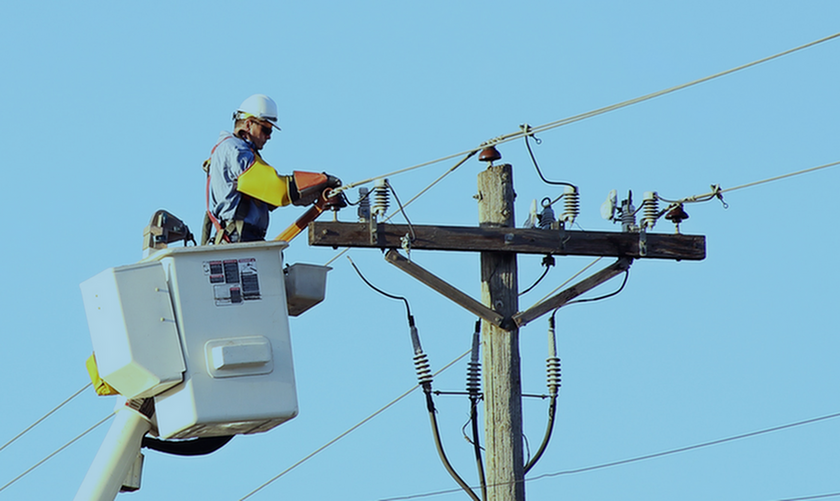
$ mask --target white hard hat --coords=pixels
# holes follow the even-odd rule
[[[279,130],[277,124],[278,116],[276,103],[269,97],[263,94],[256,94],[247,98],[239,107],[233,116],[234,120],[238,120],[251,117],[255,117],[259,119],[270,123]]]

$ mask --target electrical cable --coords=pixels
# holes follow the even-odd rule
[[[400,401],[418,389],[421,385],[417,384],[350,428],[281,472],[239,499],[239,501],[244,501],[302,464],[337,442]],[[439,375],[457,363],[469,354],[471,350],[468,350],[433,374],[435,376]]]
[[[582,274],[591,267],[600,261],[603,257],[603,256],[595,259],[591,262],[558,286],[534,304],[540,304],[551,296],[563,287]]]
[[[753,437],[777,431],[793,428],[840,417],[840,412],[765,429],[701,443],[689,446],[672,449],[665,451],[592,466],[543,474],[523,480],[527,483],[541,479],[589,472],[643,461],[703,448]],[[381,499],[378,501],[400,501],[453,493],[459,490],[448,489],[419,494]],[[797,501],[809,499],[818,499],[818,497],[805,497],[779,501]],[[840,493],[835,493],[823,496],[838,496]]]
[[[392,193],[398,205],[399,209],[405,219],[411,233],[411,242],[414,242],[416,239],[416,235],[413,227],[401,203],[395,190],[388,180],[386,179],[385,183]]]
[[[533,458],[527,461],[524,469],[526,474],[534,467],[542,456],[548,445],[552,434],[555,421],[558,390],[560,383],[560,360],[557,356],[555,326],[555,317],[557,310],[556,308],[549,318],[548,341],[548,356],[546,360],[546,365],[547,385],[549,392],[550,399],[546,429],[543,440]]]
[[[540,276],[533,284],[523,291],[519,292],[520,296],[525,294],[529,292],[539,284],[547,274],[551,268],[547,265],[544,270]]]
[[[478,150],[467,153],[465,157],[458,162],[428,185],[406,202],[403,207],[407,207],[409,205],[425,193],[466,162],[470,158],[476,154]],[[328,266],[349,250],[349,247],[345,247],[343,250],[334,256],[323,265]],[[397,211],[395,211],[384,219],[383,222],[386,222],[396,215]]]
[[[625,272],[625,276],[621,285],[616,291],[594,298],[580,299],[567,302],[564,306],[567,306],[572,304],[590,302],[598,301],[612,297],[620,293],[624,288],[628,280],[629,274],[629,268]]]
[[[737,186],[731,188],[721,189],[719,185],[713,185],[713,191],[709,193],[692,196],[677,200],[669,200],[656,195],[659,200],[676,205],[684,203],[705,202],[717,197],[722,199],[721,195],[726,192],[730,192],[767,183],[816,171],[840,165],[840,161],[834,162],[789,173]]]
[[[359,269],[352,260],[349,256],[346,257],[359,276],[364,282],[366,284],[375,291],[391,299],[400,300],[404,302],[409,320],[412,325],[413,323],[413,317],[411,314],[409,303],[405,297],[396,295],[390,294],[378,288],[366,279]]]
[[[554,266],[555,262],[553,257],[550,253],[543,258],[542,265],[545,266],[545,269],[539,278],[530,286],[523,291],[519,292],[518,295],[521,296],[528,293],[540,283],[547,274],[551,266]]]
[[[471,445],[472,443],[476,463],[477,471],[481,489],[482,500],[487,501],[488,498],[487,489],[478,424],[478,403],[481,397],[481,363],[479,362],[480,348],[481,318],[476,320],[472,338],[471,357],[468,367],[466,388],[469,395],[470,403],[470,417],[472,436]]]
[[[0,488],[0,492],[13,484],[65,449],[104,423],[116,414],[116,410],[64,445],[25,471],[1,487]]]
[[[429,371],[428,360],[422,349],[413,317],[410,313],[408,300],[404,297],[392,295],[381,290],[367,280],[349,256],[349,261],[360,277],[369,287],[383,295],[390,298],[404,301],[408,314],[408,321],[415,355],[414,360],[420,386],[422,386],[425,396],[434,441],[436,449],[445,469],[460,487],[470,496],[473,501],[481,501],[469,486],[455,470],[448,458],[443,447],[432,394],[432,378]],[[475,342],[470,352],[475,352]]]
[[[161,440],[146,436],[142,438],[142,447],[164,453],[181,456],[190,456],[207,455],[220,449],[233,439],[233,435],[226,436],[206,437],[202,437],[186,440]]]
[[[547,180],[542,173],[539,167],[534,154],[529,143],[529,137],[532,134],[528,134],[530,128],[529,124],[525,124],[520,126],[525,134],[523,135],[525,144],[536,171],[543,182],[550,185],[562,185],[577,188],[572,184],[567,182],[553,181]],[[533,135],[535,142],[540,145],[541,141]]]
[[[446,470],[461,488],[474,501],[481,501],[481,499],[475,494],[473,490],[458,474],[453,468],[444,451],[439,431],[431,390],[430,384],[424,386],[424,391],[426,396],[427,408],[433,433],[434,442],[440,458]]]
[[[659,97],[753,67],[770,61],[835,39],[840,37],[840,32],[755,61],[695,80],[615,104],[538,126],[499,136],[483,143],[478,147],[398,170],[382,175],[356,182],[337,188],[338,192],[372,182],[379,178],[388,177],[403,173],[464,155],[471,156],[487,146],[506,143],[520,138],[574,123],[620,109]]]
[[[781,499],[776,501],[803,501],[819,499],[824,499],[832,497],[840,497],[840,492],[833,493],[819,495],[815,495],[802,497],[790,498]]]
[[[43,416],[0,447],[0,451],[1,451],[24,435],[47,418],[76,397],[89,387],[92,386],[92,383],[88,383]]]

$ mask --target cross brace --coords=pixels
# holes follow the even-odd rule
[[[551,311],[558,309],[572,300],[630,268],[632,260],[628,258],[619,258],[616,262],[602,270],[522,312],[517,313],[510,318],[505,317],[479,302],[425,269],[401,255],[398,251],[391,249],[385,255],[386,260],[408,274],[484,320],[505,330],[511,330],[522,326]]]

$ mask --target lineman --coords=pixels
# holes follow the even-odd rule
[[[269,222],[269,212],[280,206],[292,204],[300,206],[314,202],[326,188],[333,188],[341,185],[340,180],[325,173],[317,173],[296,171],[291,175],[278,175],[274,168],[264,162],[259,153],[271,136],[272,128],[277,128],[277,106],[271,98],[262,94],[256,94],[247,98],[233,115],[234,123],[234,133],[223,131],[211,152],[211,158],[203,164],[208,175],[207,195],[207,212],[202,237],[202,245],[210,242],[211,225],[216,227],[215,244],[264,240]]]

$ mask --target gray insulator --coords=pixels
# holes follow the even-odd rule
[[[478,396],[481,392],[481,364],[477,362],[468,362],[467,384],[466,387],[467,391],[470,396]]]
[[[553,223],[555,223],[556,219],[554,211],[550,204],[546,206],[544,206],[543,211],[539,215],[539,225],[540,229],[550,229]]]
[[[424,353],[420,353],[414,356],[415,369],[417,374],[418,382],[421,386],[431,385],[432,381],[432,375],[427,355]]]
[[[636,225],[635,208],[632,203],[628,201],[624,201],[621,208],[620,215],[620,221],[622,225],[622,231],[627,232],[634,231],[638,229]]]
[[[547,380],[547,386],[551,395],[556,395],[561,385],[561,363],[559,358],[555,357],[551,357],[546,360]]]

